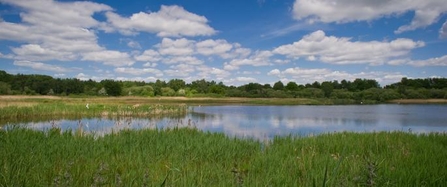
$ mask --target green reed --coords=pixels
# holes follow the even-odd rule
[[[101,137],[78,134],[68,131],[63,132],[56,128],[43,132],[20,128],[0,130],[0,186],[159,186],[163,184],[167,186],[389,186],[441,186],[447,183],[447,142],[447,135],[438,133],[424,134],[414,134],[402,132],[360,133],[346,133],[324,134],[313,137],[276,137],[270,141],[230,138],[220,133],[201,132],[195,129],[179,128],[160,130],[127,130]]]
[[[17,121],[22,121],[25,119],[41,118],[74,117],[97,117],[101,116],[114,117],[118,116],[149,117],[167,114],[174,115],[184,114],[190,109],[184,104],[171,105],[149,104],[134,105],[124,104],[99,104],[93,103],[88,105],[84,103],[80,104],[59,102],[54,102],[52,103],[40,103],[35,105],[23,107],[24,106],[9,106],[0,108],[0,124],[9,123]]]

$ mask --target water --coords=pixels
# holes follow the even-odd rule
[[[229,136],[248,137],[258,139],[270,139],[275,136],[296,135],[315,135],[320,133],[350,131],[359,132],[388,131],[409,131],[418,133],[433,132],[447,132],[447,105],[347,105],[345,106],[204,106],[200,107],[196,106],[192,112],[180,117],[142,118],[119,118],[115,119],[101,118],[70,120],[56,120],[41,122],[21,123],[24,125],[34,129],[44,130],[53,127],[58,127],[64,130],[70,129],[74,130],[81,129],[85,132],[92,132],[101,135],[126,129],[147,129],[181,127],[195,127],[201,130],[215,132],[223,132]]]

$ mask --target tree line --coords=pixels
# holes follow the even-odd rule
[[[91,80],[81,80],[74,78],[55,78],[45,75],[27,75],[21,74],[13,75],[0,70],[0,95],[58,95],[62,96],[73,95],[102,96],[145,96],[152,97],[157,96],[222,97],[241,97],[264,98],[319,98],[342,99],[360,101],[375,101],[382,102],[395,99],[426,99],[430,98],[447,99],[447,78],[436,78],[414,79],[402,78],[400,82],[395,83],[381,87],[376,80],[368,79],[356,79],[352,81],[345,80],[337,81],[314,82],[303,85],[292,82],[285,84],[279,80],[272,85],[268,84],[250,83],[239,86],[226,86],[222,82],[208,81],[204,79],[193,81],[187,84],[184,80],[178,79],[173,79],[168,81],[158,80],[154,82],[132,81],[103,80],[98,82]]]

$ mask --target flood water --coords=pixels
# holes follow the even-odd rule
[[[125,129],[133,129],[187,127],[195,127],[203,131],[222,132],[229,136],[244,137],[259,139],[270,139],[275,136],[296,135],[314,135],[322,133],[350,131],[359,132],[388,131],[408,131],[417,133],[434,132],[447,132],[447,105],[399,105],[356,105],[334,106],[238,106],[198,106],[192,107],[192,111],[184,116],[153,118],[100,118],[69,120],[55,120],[40,122],[30,122],[21,124],[33,129],[44,130],[54,127],[58,127],[64,130],[74,130],[81,129],[85,132],[100,135]]]

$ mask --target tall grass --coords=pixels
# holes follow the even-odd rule
[[[276,137],[270,142],[261,142],[256,140],[231,138],[219,133],[201,132],[195,129],[179,128],[160,130],[127,130],[97,138],[92,135],[80,135],[55,128],[45,132],[35,131],[19,128],[0,130],[0,182],[1,186],[159,186],[163,184],[167,186],[377,186],[441,186],[447,183],[447,135],[435,133],[419,135],[401,132],[323,134],[315,137]]]
[[[0,124],[3,124],[7,122],[23,121],[24,119],[43,118],[50,118],[48,119],[66,117],[70,118],[97,117],[101,116],[104,117],[129,116],[138,117],[149,117],[167,114],[186,114],[189,107],[183,104],[171,105],[149,104],[138,104],[134,105],[124,104],[110,104],[92,103],[88,105],[84,103],[80,104],[59,102],[54,102],[50,103],[41,103],[30,106],[23,107],[21,106],[9,106],[0,108]]]

